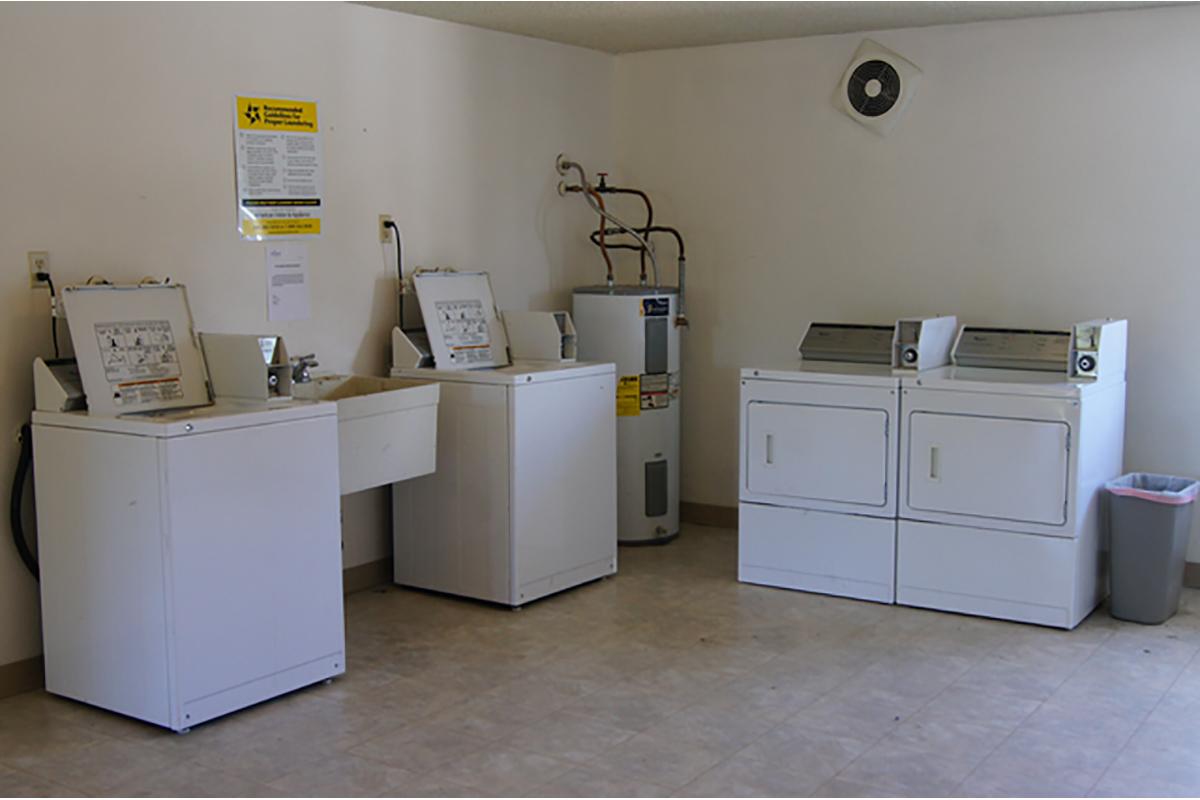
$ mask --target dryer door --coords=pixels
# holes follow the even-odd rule
[[[1069,478],[1070,425],[1064,421],[915,411],[908,416],[908,507],[916,510],[992,520],[1058,526],[1066,524]]]
[[[765,495],[863,506],[865,511],[884,508],[888,504],[889,413],[881,408],[861,408],[814,404],[754,401],[748,404],[746,412],[746,489],[755,495]]]

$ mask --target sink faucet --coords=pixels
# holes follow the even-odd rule
[[[320,366],[315,359],[315,354],[309,354],[292,358],[290,362],[292,367],[292,383],[306,383],[311,381],[310,368]]]

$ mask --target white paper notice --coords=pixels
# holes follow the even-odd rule
[[[310,317],[310,295],[307,256],[307,245],[301,242],[268,243],[266,250],[266,267],[268,319],[274,321],[305,320]]]

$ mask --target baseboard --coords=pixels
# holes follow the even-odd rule
[[[1200,563],[1194,562],[1187,562],[1185,566],[1184,579],[1184,586],[1190,588],[1200,588]]]
[[[40,655],[24,660],[0,665],[0,699],[43,687],[44,685],[44,670],[43,659]]]
[[[343,594],[349,594],[365,590],[383,584],[389,584],[393,582],[393,561],[391,557],[348,568],[343,571]]]
[[[704,526],[731,529],[736,529],[738,521],[738,509],[734,507],[686,502],[681,502],[680,517],[682,522]]]

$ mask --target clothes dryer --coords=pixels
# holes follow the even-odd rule
[[[811,324],[800,347],[802,363],[774,369],[748,368],[741,372],[739,512],[739,577],[740,581],[893,603],[898,474],[899,393],[900,373],[946,363],[956,324],[954,317],[903,320],[895,325]]]
[[[900,517],[897,548],[897,603],[1073,629],[1104,598],[1106,583],[1101,511],[1102,485],[1122,472],[1124,427],[1126,322],[1122,320],[1084,323],[1069,329],[1044,331],[964,327],[954,348],[954,365],[902,380],[903,436],[900,467]]]

